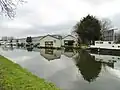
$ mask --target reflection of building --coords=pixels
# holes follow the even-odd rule
[[[14,47],[12,46],[2,46],[2,48],[1,46],[2,50],[6,51],[10,51],[14,50]]]
[[[114,68],[114,63],[118,60],[119,61],[120,60],[120,56],[118,56],[106,55],[92,54],[90,55],[94,56],[96,61],[100,61],[101,63],[106,65],[112,68]]]
[[[74,49],[72,48],[65,48],[62,52],[64,55],[70,58],[74,56],[76,53]]]
[[[120,60],[120,56],[116,56],[108,55],[103,55],[95,54],[91,54],[91,55],[96,57],[94,58],[98,61],[100,61],[100,60],[105,62],[114,61]]]
[[[53,35],[49,35],[42,37],[40,40],[40,47],[53,47],[60,48],[61,46],[61,38],[59,37],[57,37]]]
[[[77,39],[71,35],[68,35],[63,38],[62,39],[62,46],[66,47],[70,47],[68,46],[73,47],[77,46],[77,42],[76,44]]]
[[[40,49],[40,52],[41,56],[42,56],[49,61],[51,60],[58,59],[61,57],[61,50],[53,49]]]
[[[7,42],[5,41],[0,40],[0,45],[3,45]]]
[[[17,39],[13,39],[11,42],[12,45],[17,45],[17,41],[19,41]]]

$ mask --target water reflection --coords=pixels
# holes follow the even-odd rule
[[[102,63],[100,61],[96,61],[95,58],[95,56],[91,56],[89,53],[84,50],[80,50],[79,52],[78,50],[78,53],[76,57],[75,56],[76,65],[79,69],[81,74],[82,74],[83,78],[89,82],[93,82],[99,75],[100,71],[101,73],[101,69]]]
[[[12,46],[4,46],[6,45],[0,47],[5,51],[13,51],[14,49],[15,48],[11,45]]]
[[[68,57],[70,58],[74,56],[76,54],[76,50],[72,48],[66,48],[63,50],[63,54]]]
[[[74,68],[78,67],[77,68],[79,71],[79,75],[83,75],[81,76],[83,77],[85,81],[92,82],[97,81],[97,78],[100,77],[100,74],[102,70],[102,67],[106,67],[106,66],[113,69],[115,68],[115,62],[116,64],[118,60],[119,62],[120,57],[118,56],[102,55],[96,54],[92,54],[84,50],[77,50],[70,48],[64,48],[60,50],[54,49],[41,49],[29,47],[25,48],[19,48],[21,49],[29,51],[30,53],[38,52],[38,56],[42,56],[42,59],[43,61],[43,57],[45,61],[44,63],[45,63],[42,67],[41,63],[43,62],[39,60],[37,61],[35,62],[34,60],[37,59],[37,58],[39,59],[39,57],[38,57],[33,60],[31,58],[32,65],[34,61],[34,66],[35,64],[34,69],[35,67],[38,63],[39,62],[40,62],[40,65],[38,65],[38,68],[41,64],[41,70],[47,69],[46,68],[48,64],[48,63],[53,64],[55,63],[56,65],[57,67],[58,66],[58,69],[57,68],[56,66],[56,72],[57,72],[56,77],[57,75],[58,77],[58,72],[62,71],[64,71],[65,72],[63,73],[59,73],[60,76],[65,76],[64,73],[65,73],[69,70],[69,66],[68,68],[67,66],[68,65],[72,67]],[[13,49],[11,50],[17,49],[14,47],[5,47],[1,49],[5,50],[7,49],[10,50],[12,49],[8,49],[11,48]],[[30,70],[35,72],[35,70],[38,71],[35,68],[33,71],[33,67],[29,66]],[[63,62],[65,63],[65,59],[69,59],[67,61],[67,65],[65,67]],[[47,71],[50,71],[50,73],[54,72],[55,73],[53,69],[51,69],[51,71],[49,70]],[[46,64],[47,59],[48,61],[55,60],[53,61],[54,63],[50,62],[47,62]],[[69,64],[69,62],[73,64],[71,65],[70,65]],[[61,61],[63,65],[60,65]],[[28,62],[26,63],[28,64],[30,61]],[[60,67],[63,69],[59,69]],[[70,71],[72,74],[71,70],[70,68]],[[32,51],[34,51],[34,52],[30,52]],[[66,68],[64,69],[63,68],[64,67]],[[44,73],[46,72],[44,71],[43,71]],[[70,76],[69,80],[71,78]],[[74,63],[74,66],[72,66],[73,65]],[[58,63],[57,61],[58,59]],[[63,70],[65,70],[67,70],[65,71]],[[68,73],[67,75],[69,75]],[[33,57],[34,59],[34,56]],[[60,70],[58,71],[57,70],[58,70]],[[59,83],[59,80],[58,81]]]
[[[114,63],[116,63],[119,59],[120,57],[118,56],[114,56],[106,55],[92,54],[90,55],[93,56],[94,56],[96,61],[100,61],[104,66],[106,65],[112,68],[114,68]]]
[[[42,56],[49,61],[56,59],[59,59],[61,56],[61,50],[53,49],[40,49],[40,55]]]
[[[102,68],[102,66],[106,67],[107,66],[113,68],[114,68],[114,64],[116,61],[109,58],[108,60],[103,57],[102,59],[100,56],[99,56],[95,54],[93,55],[94,54],[90,55],[87,51],[83,50],[79,50],[77,54],[74,58],[76,65],[79,69],[80,72],[84,79],[85,80],[89,82],[92,82],[96,80],[96,78],[98,78]]]
[[[33,50],[33,47],[26,47],[27,51],[30,52]]]

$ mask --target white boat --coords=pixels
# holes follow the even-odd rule
[[[100,50],[98,49],[111,50],[120,50],[120,44],[113,43],[115,42],[113,41],[95,41],[95,45],[90,45],[89,48],[92,49],[97,49]]]

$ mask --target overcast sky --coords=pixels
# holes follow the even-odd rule
[[[78,21],[83,17],[89,14],[96,16],[98,18],[108,18],[112,20],[114,26],[120,28],[120,0],[25,0],[29,3],[26,3],[23,5],[18,6],[16,13],[17,13],[15,18],[13,19],[15,20],[11,20],[5,17],[3,18],[1,15],[0,20],[0,36],[6,36],[23,37],[30,36],[30,35],[34,36],[50,34],[66,34],[71,33],[72,29],[72,28],[76,23]]]

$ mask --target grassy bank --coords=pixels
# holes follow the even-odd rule
[[[2,56],[0,56],[0,90],[59,90],[61,89],[57,89],[55,85],[52,84],[47,82],[43,79],[41,79],[31,73],[24,69],[19,66],[19,65],[12,62]]]

